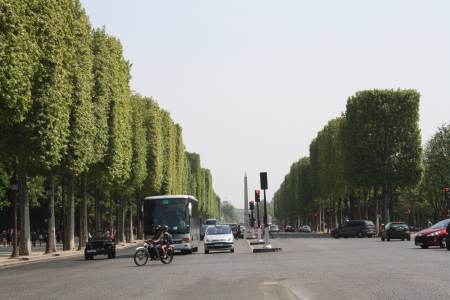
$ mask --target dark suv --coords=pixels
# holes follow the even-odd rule
[[[407,224],[403,222],[391,222],[387,224],[386,224],[382,230],[381,235],[381,241],[385,240],[390,241],[390,239],[398,239],[410,241],[410,235],[409,228]]]
[[[375,227],[373,222],[369,220],[352,220],[340,225],[331,232],[331,235],[336,238],[343,237],[372,237],[375,233]]]
[[[116,246],[114,242],[114,241],[106,239],[94,239],[96,240],[91,240],[86,244],[85,253],[85,260],[89,260],[89,259],[93,260],[95,255],[107,255],[108,258],[111,259],[116,257]]]

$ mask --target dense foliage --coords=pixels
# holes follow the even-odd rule
[[[175,123],[169,112],[161,109],[155,100],[132,92],[129,87],[131,63],[124,58],[121,42],[103,29],[93,29],[79,0],[35,1],[2,0],[0,5],[0,202],[1,228],[12,228],[11,193],[6,193],[12,178],[18,179],[21,254],[30,254],[30,229],[48,231],[50,252],[54,250],[55,232],[64,231],[64,250],[74,249],[74,236],[78,233],[82,248],[89,232],[118,228],[117,236],[119,241],[124,241],[126,227],[132,228],[136,223],[142,238],[141,199],[145,196],[167,194],[192,194],[198,198],[203,218],[219,216],[220,200],[214,192],[211,172],[201,167],[199,154],[185,152],[181,126]]]
[[[310,155],[294,163],[274,197],[275,216],[281,223],[295,225],[310,224],[317,230],[333,227],[347,219],[371,219],[378,223],[401,219],[419,227],[424,225],[428,217],[437,220],[447,216],[448,203],[443,200],[442,188],[450,184],[449,127],[442,127],[439,131],[427,144],[423,155],[419,126],[419,94],[413,90],[369,90],[359,92],[348,99],[346,110],[342,116],[332,120],[319,132],[310,145]]]

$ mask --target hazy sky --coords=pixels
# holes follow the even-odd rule
[[[132,89],[144,95],[154,97],[162,107],[170,111],[174,120],[181,124],[187,150],[201,153],[202,165],[212,170],[215,192],[238,207],[243,207],[243,175],[247,171],[250,191],[259,185],[259,171],[267,171],[269,175],[269,200],[282,181],[292,162],[308,154],[310,142],[329,119],[339,116],[345,109],[347,97],[362,89],[381,88],[415,88],[422,94],[420,120],[423,142],[429,139],[440,125],[450,121],[450,1],[361,1],[299,1],[266,1],[258,0],[214,1],[82,0],[94,27],[105,26],[107,31],[121,40],[126,58],[132,62]]]

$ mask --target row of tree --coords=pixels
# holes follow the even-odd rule
[[[274,195],[275,217],[283,223],[292,225],[313,224],[317,230],[323,230],[326,223],[328,228],[343,222],[347,218],[362,218],[371,219],[379,223],[380,218],[386,222],[396,219],[402,219],[419,226],[429,218],[437,219],[447,216],[448,203],[444,200],[442,189],[450,183],[450,137],[449,126],[443,126],[427,144],[425,151],[422,151],[420,131],[418,126],[420,94],[413,90],[365,90],[357,93],[348,99],[345,113],[341,117],[330,120],[310,144],[310,155],[294,163],[279,189]]]
[[[49,1],[45,0],[25,1],[4,0],[0,2],[0,163],[2,203],[11,213],[16,193],[5,193],[6,187],[18,186],[20,241],[20,255],[31,254],[30,237],[30,198],[38,199],[32,205],[44,205],[48,211],[48,252],[55,251],[55,199],[62,204],[63,212],[60,217],[64,231],[64,250],[74,249],[75,215],[79,216],[78,227],[80,248],[84,246],[88,235],[88,221],[93,220],[97,232],[116,223],[118,240],[125,241],[125,215],[128,210],[128,227],[132,234],[133,216],[137,216],[138,234],[142,237],[141,200],[143,196],[166,194],[191,194],[199,198],[201,213],[205,216],[219,216],[220,200],[214,192],[210,171],[201,167],[199,154],[186,152],[182,137],[182,129],[154,100],[131,92],[129,84],[131,63],[124,59],[122,45],[118,39],[107,34],[104,29],[93,29],[79,0],[67,0]]]

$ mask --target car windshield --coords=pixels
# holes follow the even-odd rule
[[[391,226],[395,228],[399,228],[406,227],[408,226],[404,223],[393,223]]]
[[[213,227],[209,227],[206,232],[206,234],[211,235],[229,234],[231,233],[231,228],[228,226],[215,226]]]
[[[374,226],[374,223],[371,221],[365,221],[365,222],[367,225]]]
[[[450,219],[445,219],[447,220],[443,220],[433,225],[431,228],[434,229],[444,228],[447,227],[450,221]]]

